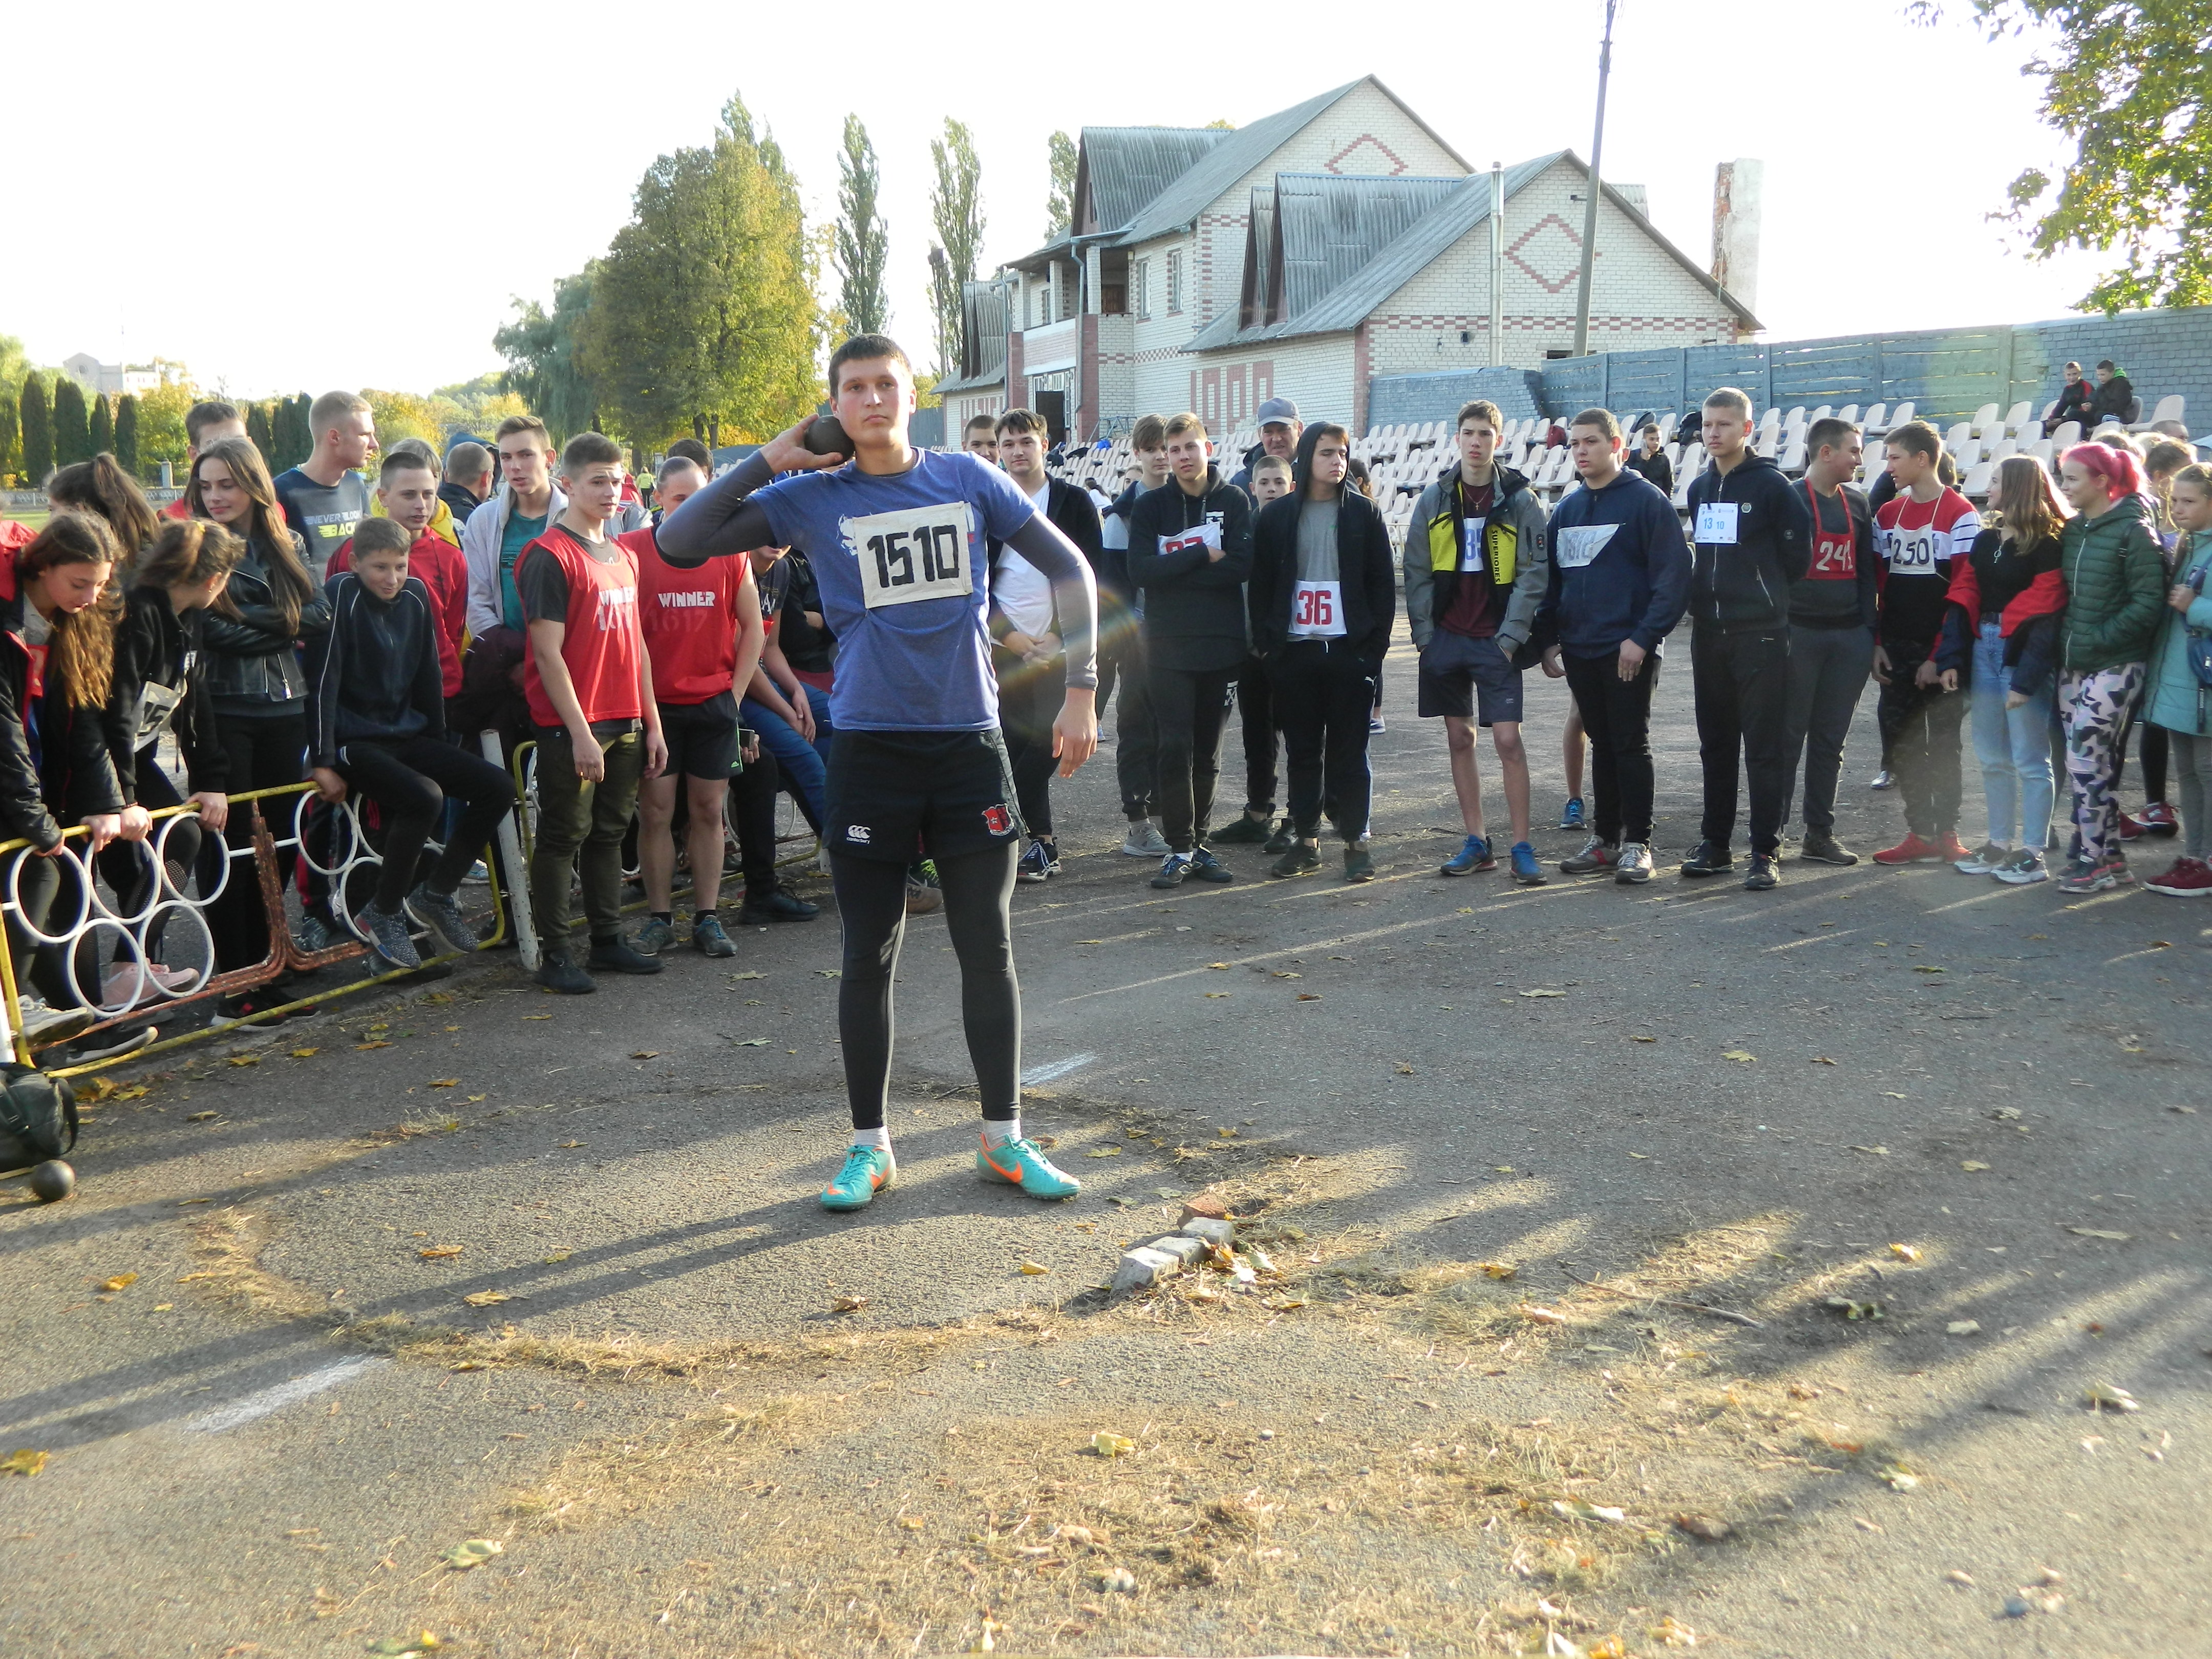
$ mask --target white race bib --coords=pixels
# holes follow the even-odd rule
[[[1288,634],[1294,638],[1340,638],[1347,633],[1342,617],[1341,585],[1339,580],[1299,580],[1294,592]]]
[[[1472,517],[1462,520],[1463,538],[1460,569],[1462,573],[1480,573],[1486,569],[1483,547],[1484,532],[1486,526],[1486,517]]]
[[[1554,527],[1553,532],[1553,561],[1564,568],[1581,568],[1591,563],[1609,543],[1620,529],[1617,525]]]
[[[1738,540],[1739,504],[1731,502],[1708,502],[1700,506],[1696,517],[1694,541],[1706,544],[1735,544]]]
[[[856,559],[866,607],[872,610],[928,599],[966,597],[975,591],[970,551],[971,514],[968,502],[957,501],[843,520],[841,526],[849,550]]]
[[[1206,523],[1190,529],[1158,537],[1159,552],[1162,556],[1194,549],[1213,550],[1221,547],[1221,527],[1218,520],[1210,518]]]
[[[1930,574],[1938,558],[1938,542],[1945,544],[1944,556],[1948,556],[1949,538],[1929,526],[1917,529],[1878,529],[1883,559],[1892,571],[1902,574]]]

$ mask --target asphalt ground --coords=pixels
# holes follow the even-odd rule
[[[1257,849],[1228,851],[1236,884],[1158,894],[1119,847],[1109,748],[1058,797],[1066,874],[1016,896],[1029,1126],[1086,1188],[1050,1207],[975,1179],[975,1099],[941,921],[908,929],[893,1118],[901,1183],[861,1216],[830,1218],[814,1199],[842,1148],[833,913],[578,1000],[543,996],[497,955],[433,988],[351,997],[317,1019],[158,1057],[94,1106],[67,1203],[0,1200],[0,1450],[46,1454],[40,1474],[0,1477],[9,1653],[335,1656],[420,1646],[505,1655],[957,1653],[1334,1655],[1709,1650],[1788,1659],[2211,1652],[2206,1068],[2203,912],[2140,890],[2079,899],[1930,870],[1788,865],[1770,894],[1671,872],[1695,836],[1698,775],[1685,660],[1659,691],[1662,875],[1647,887],[1436,876],[1458,840],[1439,727],[1413,718],[1411,655],[1399,647],[1376,758],[1377,881],[1265,881]],[[1224,1196],[1272,1267],[1247,1286],[1202,1272],[1133,1298],[1103,1295],[1121,1247],[1165,1229],[1201,1190]],[[1847,754],[1840,833],[1863,854],[1900,833],[1894,799],[1875,792],[1871,693]],[[1557,818],[1563,690],[1529,677],[1539,818]],[[470,1539],[502,1547],[470,1571],[443,1558]],[[1540,830],[1547,865],[1580,838]],[[1224,800],[1243,793],[1232,732]]]

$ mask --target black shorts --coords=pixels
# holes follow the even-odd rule
[[[659,708],[668,756],[666,775],[726,781],[734,771],[738,755],[738,713],[734,694],[725,692],[702,703],[684,705],[660,703]]]
[[[827,769],[823,845],[834,854],[906,864],[921,856],[952,858],[1017,842],[1024,831],[1003,738],[998,730],[881,732],[839,729],[833,733]]]
[[[1423,718],[1474,718],[1486,728],[1498,723],[1519,723],[1522,718],[1522,675],[1512,664],[1512,659],[1493,638],[1474,639],[1439,628],[1419,656],[1417,696],[1417,714]]]

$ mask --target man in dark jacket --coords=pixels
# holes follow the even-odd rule
[[[1638,432],[1640,446],[1637,452],[1626,457],[1623,465],[1644,477],[1671,499],[1675,483],[1672,465],[1664,452],[1660,430],[1656,422],[1646,422]]]
[[[1367,752],[1375,689],[1395,620],[1396,595],[1391,542],[1380,511],[1361,491],[1345,488],[1351,441],[1345,428],[1324,422],[1304,431],[1296,464],[1294,491],[1262,508],[1255,532],[1253,570],[1249,587],[1254,652],[1267,665],[1287,750],[1288,804],[1294,842],[1268,872],[1282,878],[1319,869],[1318,838],[1324,792],[1345,846],[1346,880],[1371,881],[1375,871],[1367,841],[1371,783]]]
[[[1873,510],[1864,495],[1849,483],[1862,462],[1863,443],[1857,427],[1833,416],[1813,422],[1805,440],[1812,459],[1800,486],[1811,518],[1812,555],[1807,574],[1793,586],[1790,598],[1790,690],[1784,738],[1786,768],[1784,818],[1788,816],[1789,781],[1794,781],[1802,753],[1804,769],[1802,858],[1839,866],[1855,865],[1858,857],[1836,841],[1834,805],[1844,742],[1859,700],[1870,675],[1877,611],[1877,574],[1873,540]]]
[[[991,600],[987,619],[999,684],[1000,718],[1018,804],[1031,842],[1018,866],[1017,880],[1036,884],[1060,872],[1050,799],[1050,781],[1056,764],[1053,727],[1064,695],[1065,667],[1060,627],[1050,582],[1018,553],[994,538],[988,544]],[[1096,574],[1101,558],[1101,522],[1086,491],[1046,473],[1043,448],[1048,427],[1041,416],[1023,408],[1000,415],[994,434],[999,465],[1046,518],[1072,541]]]
[[[1539,636],[1557,641],[1543,653],[1546,674],[1567,679],[1591,744],[1595,798],[1591,840],[1558,867],[1570,875],[1611,873],[1623,885],[1648,882],[1653,872],[1650,842],[1654,814],[1654,770],[1649,740],[1650,707],[1664,638],[1681,619],[1690,583],[1690,557],[1672,507],[1649,482],[1621,467],[1621,431],[1610,411],[1595,407],[1580,412],[1570,424],[1570,447],[1582,488],[1563,496],[1549,523],[1548,586],[1533,626]]]
[[[1251,507],[1246,494],[1224,480],[1210,461],[1211,444],[1200,417],[1187,411],[1166,422],[1170,483],[1139,499],[1132,517],[1127,564],[1131,584],[1142,595],[1142,635],[1157,732],[1159,803],[1164,835],[1170,848],[1152,884],[1164,889],[1177,887],[1189,876],[1220,883],[1234,878],[1206,847],[1206,833],[1218,774],[1224,720],[1231,685],[1249,652],[1243,585],[1251,570]]]
[[[2045,436],[2054,435],[2059,427],[2069,422],[2080,422],[2086,429],[2091,422],[2095,391],[2078,362],[2069,361],[2063,366],[2061,392],[2049,416],[2043,422]]]
[[[1269,853],[1286,850],[1291,838],[1288,819],[1270,834],[1276,790],[1276,735],[1279,726],[1267,670],[1256,656],[1248,656],[1237,678],[1237,696],[1246,769],[1246,807],[1243,817],[1224,828],[1213,839],[1223,844],[1260,844]],[[1272,397],[1261,404],[1256,412],[1260,441],[1230,482],[1247,495],[1255,514],[1261,504],[1255,489],[1253,471],[1261,458],[1272,455],[1289,463],[1295,457],[1304,429],[1293,400]]]
[[[2125,425],[2133,420],[2138,410],[2130,380],[2110,359],[2099,362],[2095,369],[2097,386],[2089,408],[2088,424],[2092,426],[2110,422]]]
[[[1164,418],[1149,413],[1135,421],[1130,440],[1136,475],[1101,518],[1101,550],[1097,568],[1099,597],[1099,704],[1116,685],[1121,695],[1116,714],[1115,769],[1127,826],[1121,853],[1134,857],[1164,857],[1170,849],[1152,821],[1157,792],[1157,734],[1151,703],[1136,596],[1129,580],[1127,564],[1131,521],[1137,500],[1166,483],[1168,477]]]
[[[490,452],[482,445],[467,440],[454,444],[446,454],[437,498],[447,504],[457,526],[466,522],[470,515],[491,494],[494,471]]]
[[[1711,393],[1702,406],[1704,441],[1713,463],[1692,485],[1687,495],[1694,551],[1692,591],[1693,694],[1704,776],[1704,809],[1700,845],[1680,866],[1684,876],[1708,877],[1732,867],[1729,845],[1738,811],[1738,757],[1749,778],[1751,864],[1744,885],[1756,891],[1777,886],[1779,833],[1789,785],[1785,738],[1789,681],[1790,593],[1809,568],[1811,520],[1807,502],[1776,465],[1750,447],[1751,403],[1745,392],[1728,386]]]

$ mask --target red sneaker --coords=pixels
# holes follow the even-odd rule
[[[2176,860],[2167,871],[2143,884],[2149,890],[2177,897],[2198,897],[2212,894],[2212,866],[2201,860],[2185,856]]]
[[[2150,802],[2135,818],[2144,834],[2167,836],[2174,836],[2179,830],[2179,818],[2173,807],[2166,801]]]
[[[1909,832],[1902,842],[1892,848],[1875,853],[1872,857],[1875,863],[1893,866],[1919,863],[1943,862],[1943,855],[1934,843],[1924,840],[1917,834]],[[1960,848],[1960,857],[1965,857],[1965,849]]]
[[[2150,832],[2147,823],[2121,811],[2118,819],[2118,832],[2119,840],[2124,842],[2130,842],[2139,840]]]
[[[1955,864],[1972,859],[1972,854],[1961,842],[1954,831],[1947,830],[1936,838],[1934,843],[1937,859],[1942,862]]]

